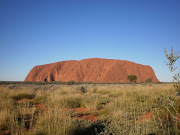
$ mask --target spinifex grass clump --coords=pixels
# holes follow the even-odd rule
[[[10,117],[8,115],[7,111],[1,111],[0,114],[0,131],[8,131],[6,130],[10,129],[10,125],[11,121],[10,123]]]
[[[110,102],[110,99],[106,98],[100,98],[98,102],[97,103],[96,109],[98,110],[103,109],[106,104]]]
[[[147,101],[150,97],[146,95],[136,95],[135,99],[136,98],[135,100],[139,102],[143,102]]]
[[[82,98],[78,97],[75,98],[73,97],[71,98],[65,98],[60,101],[60,104],[66,108],[76,108],[81,107],[82,102]]]

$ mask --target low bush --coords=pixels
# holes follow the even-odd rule
[[[137,78],[137,76],[135,75],[128,75],[128,78],[127,79],[131,82],[136,82]]]
[[[153,78],[149,78],[145,80],[145,83],[152,83],[153,82]]]
[[[88,92],[87,91],[87,87],[83,86],[81,88],[81,92],[84,93]]]
[[[67,82],[67,85],[71,85],[75,84],[75,81],[73,80],[69,80],[71,81]]]

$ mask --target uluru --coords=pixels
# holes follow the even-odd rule
[[[89,58],[91,59],[75,60],[63,61],[49,64],[41,65],[33,67],[25,79],[25,81],[38,81],[42,82],[47,81],[56,81],[67,82],[71,80],[73,80],[76,82],[85,82],[106,83],[122,83],[129,82],[128,78],[128,75],[136,75],[137,77],[137,82],[145,82],[148,78],[152,78],[154,83],[155,82],[159,82],[153,70],[150,66],[146,65],[138,64],[130,61],[122,60],[109,59],[95,58]]]

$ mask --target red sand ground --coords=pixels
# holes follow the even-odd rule
[[[90,113],[90,111],[86,108],[74,108],[75,112],[78,113]]]
[[[74,109],[77,114],[82,114],[79,116],[74,117],[77,119],[85,119],[91,121],[97,121],[98,120],[98,116],[91,113],[88,109],[84,108],[74,108]]]
[[[81,117],[74,117],[77,119],[85,119],[91,121],[97,121],[98,120],[98,116],[90,114],[86,115],[82,115]]]
[[[38,110],[44,111],[45,109],[44,104],[35,104],[34,106],[38,108],[40,109]]]
[[[148,121],[151,121],[152,119],[153,113],[151,112],[150,112],[146,113],[146,114],[141,116],[138,121],[140,123]]]
[[[22,100],[17,100],[16,103],[20,103],[18,104],[28,101],[30,102],[35,100],[33,99],[20,99]]]

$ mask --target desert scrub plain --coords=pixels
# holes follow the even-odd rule
[[[75,135],[97,135],[95,134],[104,135],[146,135],[180,135],[180,98],[176,94],[176,90],[174,90],[173,84],[78,84],[70,85],[60,84],[62,85],[54,84],[45,84],[41,85],[35,84],[0,84],[0,135]],[[171,100],[170,104],[165,99]]]

